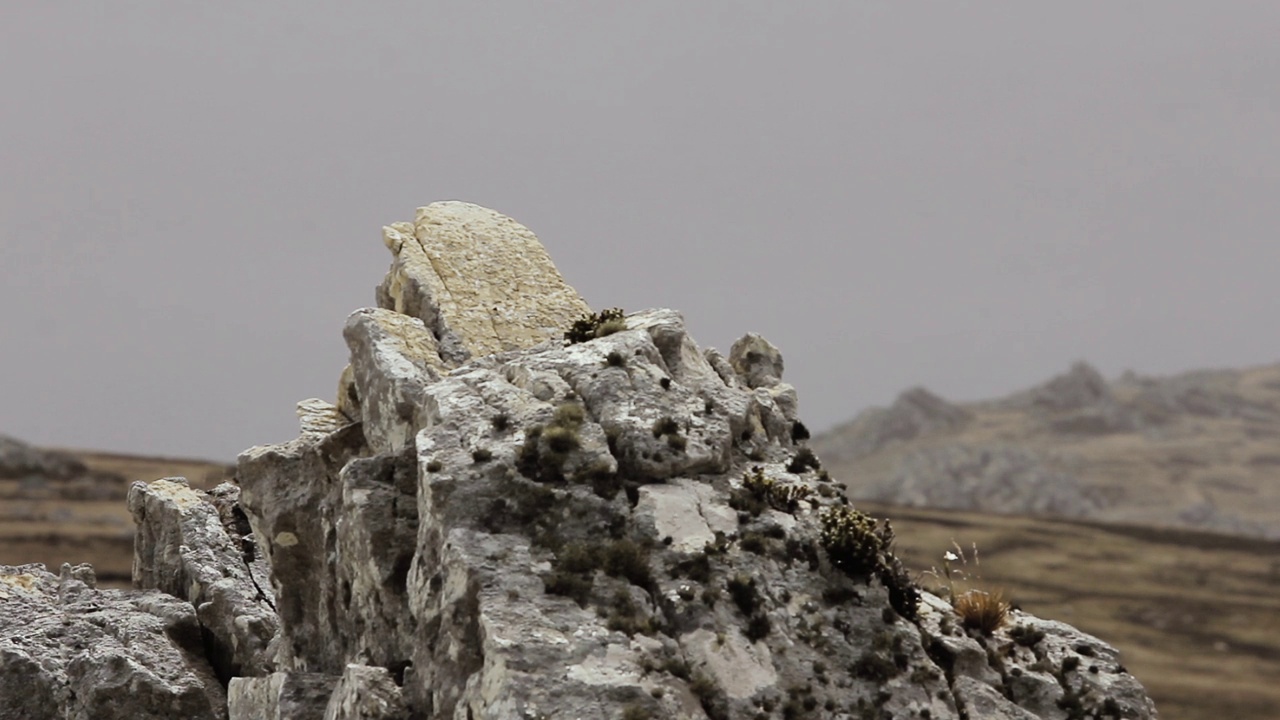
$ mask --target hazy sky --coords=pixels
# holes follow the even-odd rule
[[[1030,385],[1086,358],[1108,375],[1280,361],[1280,2],[774,2],[183,2],[112,2],[9,2],[0,16],[0,432],[44,444],[230,459],[244,447],[296,436],[295,401],[332,395],[347,353],[340,331],[348,312],[369,304],[389,261],[379,228],[434,200],[463,199],[509,214],[536,232],[565,276],[594,307],[679,308],[698,342],[725,350],[743,332],[760,331],[782,349],[808,425],[823,429],[918,383],[956,400],[992,396]]]

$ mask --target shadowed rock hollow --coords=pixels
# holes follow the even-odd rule
[[[239,457],[238,481],[204,497],[176,479],[135,485],[129,497],[139,528],[134,582],[157,597],[184,599],[202,630],[204,653],[182,661],[207,683],[211,717],[250,718],[880,718],[1156,717],[1151,702],[1109,646],[1070,627],[1016,612],[992,635],[966,629],[947,602],[917,588],[892,553],[892,529],[853,510],[806,446],[794,389],[782,381],[782,354],[762,336],[747,334],[725,356],[690,339],[679,314],[670,310],[592,314],[525,227],[488,209],[454,201],[420,208],[415,219],[383,230],[395,260],[376,294],[378,306],[353,312],[342,331],[352,354],[333,402],[313,398],[299,404],[302,433],[289,443],[253,447]],[[69,676],[35,670],[55,703]],[[41,574],[30,567],[0,574],[0,591]],[[29,647],[2,639],[0,656],[10,668]],[[56,577],[39,580],[43,602],[54,604]]]

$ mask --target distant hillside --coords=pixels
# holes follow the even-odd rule
[[[63,562],[92,563],[103,585],[128,586],[130,582],[134,526],[125,503],[129,485],[136,480],[149,481],[169,476],[186,476],[194,487],[208,488],[232,476],[234,466],[196,459],[145,457],[89,451],[43,449],[0,435],[0,564],[43,563],[55,572]]]
[[[905,391],[890,408],[874,408],[813,440],[812,445],[833,476],[848,483],[853,497],[905,506],[961,509],[1008,514],[1029,514],[1184,527],[1255,537],[1280,538],[1280,364],[1244,370],[1198,371],[1161,379],[1129,374],[1110,382],[1085,363],[1077,363],[1066,373],[1036,387],[995,401],[952,403],[920,387]]]

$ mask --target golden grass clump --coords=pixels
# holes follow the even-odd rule
[[[1006,622],[1011,606],[1002,590],[988,592],[977,590],[970,590],[955,598],[953,608],[961,618],[964,627],[978,630],[988,636]]]

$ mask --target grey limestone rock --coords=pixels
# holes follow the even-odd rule
[[[240,534],[248,529],[246,520],[237,507],[239,488],[225,482],[208,495],[190,488],[184,478],[166,478],[149,484],[138,482],[131,487],[127,501],[136,525],[133,579],[135,588],[159,590],[191,603],[201,626],[210,639],[206,655],[223,682],[234,676],[268,672],[274,667],[268,648],[277,634],[278,623],[270,587],[263,582],[268,574],[264,557],[257,551],[255,539]]]
[[[0,720],[105,720],[189,718],[195,720],[226,718],[225,693],[204,655],[202,636],[195,609],[188,603],[158,591],[101,590],[94,587],[92,568],[64,566],[57,576],[38,565],[0,566]]]
[[[229,684],[227,701],[230,720],[324,720],[329,700],[338,681],[337,677],[322,674],[301,672],[276,672],[265,676],[233,678]]]
[[[385,668],[356,665],[348,665],[331,694],[323,720],[409,720],[408,710],[403,701],[402,694],[390,673]]]

